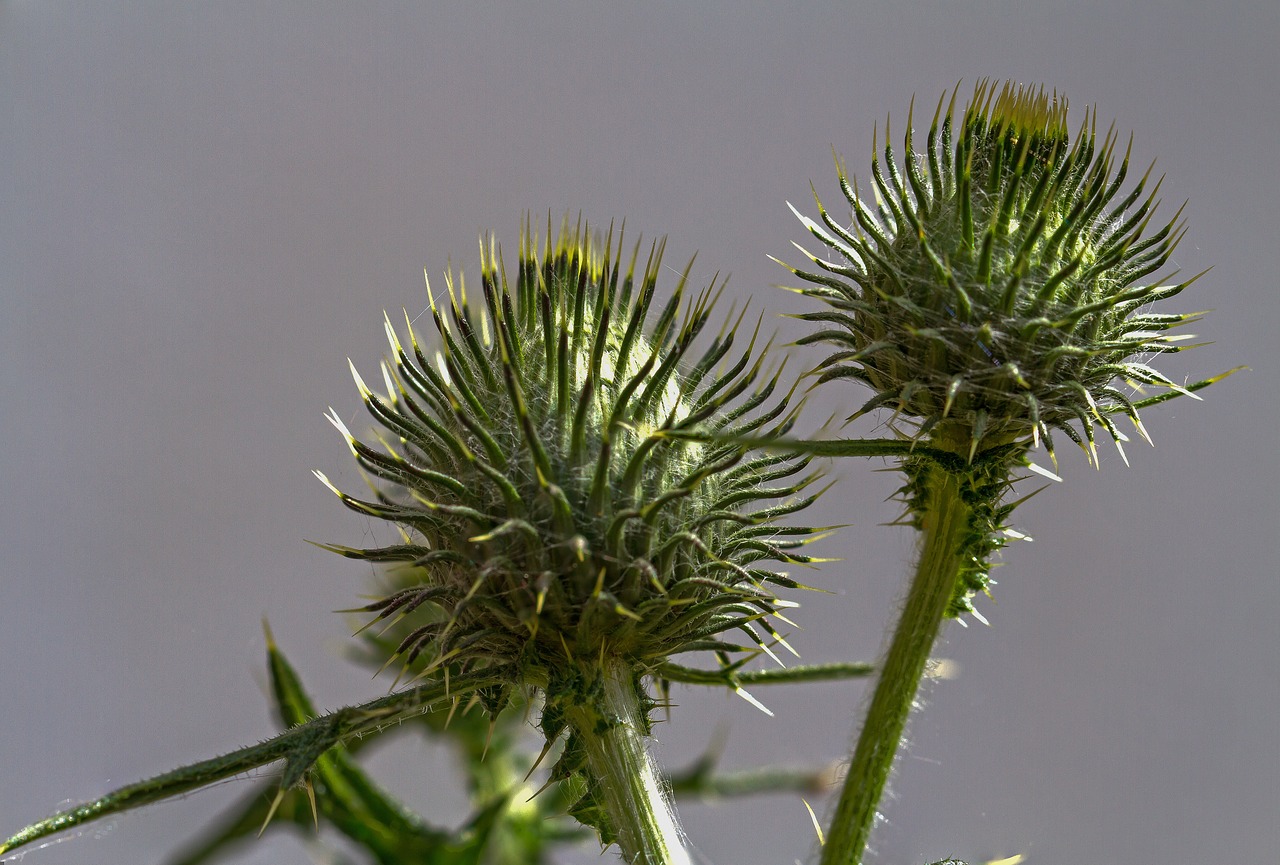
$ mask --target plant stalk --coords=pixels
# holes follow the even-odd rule
[[[934,465],[926,469],[923,510],[918,512],[923,539],[917,569],[878,679],[822,852],[821,865],[859,865],[877,816],[878,807],[919,685],[945,615],[956,588],[963,562],[961,552],[968,528],[969,508],[959,496],[963,477]]]
[[[621,661],[606,660],[603,673],[603,687],[595,703],[566,708],[566,719],[576,730],[584,746],[593,791],[608,816],[624,861],[630,865],[692,865],[666,786],[648,747],[647,722],[642,709],[633,671]]]
[[[507,680],[512,674],[508,668],[496,667],[452,678],[451,682],[434,681],[315,717],[269,739],[224,755],[191,764],[111,791],[100,798],[57,813],[28,826],[7,839],[0,839],[0,855],[47,837],[105,817],[169,799],[279,761],[285,761],[282,789],[301,781],[320,756],[336,745],[394,726],[399,721],[421,714],[446,700]]]

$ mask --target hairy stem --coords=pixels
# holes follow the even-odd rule
[[[940,627],[956,589],[963,562],[961,551],[968,528],[969,508],[960,497],[962,477],[935,466],[926,470],[924,506],[918,513],[923,537],[919,560],[902,613],[880,673],[823,850],[822,865],[856,865],[861,861],[908,717]]]
[[[451,682],[435,681],[316,717],[261,743],[164,773],[117,789],[97,799],[57,813],[30,825],[0,843],[0,855],[54,834],[112,815],[168,799],[281,760],[285,761],[282,787],[300,783],[322,754],[338,744],[391,727],[406,718],[428,711],[440,702],[504,680],[511,674],[506,668],[493,668],[453,678]]]
[[[632,865],[688,865],[691,861],[667,790],[648,747],[647,723],[634,673],[628,666],[618,661],[605,661],[602,688],[591,701],[566,709],[566,719],[574,728],[584,747],[592,791],[606,814],[621,851],[623,861]]]

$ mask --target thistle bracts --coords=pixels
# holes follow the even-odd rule
[[[379,618],[412,625],[392,658],[411,665],[426,657],[423,673],[510,664],[520,671],[509,688],[535,687],[545,695],[543,727],[551,743],[576,710],[621,681],[634,690],[642,727],[653,704],[641,681],[676,653],[712,649],[725,664],[734,653],[767,651],[779,638],[770,620],[793,603],[776,598],[774,588],[798,585],[766,565],[810,561],[798,551],[815,530],[776,524],[811,501],[806,460],[782,455],[749,456],[738,446],[694,442],[667,433],[781,434],[794,417],[776,373],[766,373],[756,335],[740,346],[741,314],[695,353],[720,287],[689,292],[687,269],[665,304],[656,299],[662,244],[651,245],[641,270],[639,243],[624,263],[621,244],[565,225],[555,243],[523,235],[513,284],[494,244],[482,245],[481,310],[469,307],[462,278],[447,277],[448,306],[431,302],[440,351],[429,359],[410,323],[405,344],[387,321],[392,358],[383,366],[384,394],[376,394],[355,375],[369,412],[385,430],[376,449],[357,440],[334,413],[332,417],[376,491],[370,500],[335,491],[355,511],[397,524],[402,542],[370,549],[330,546],[342,555],[411,569],[396,578],[402,589],[365,608]],[[490,689],[483,695],[490,712],[505,706],[511,689]],[[582,752],[572,740],[558,767],[566,771]],[[723,638],[729,630],[746,637],[746,645]]]
[[[943,482],[954,484],[956,492],[956,506],[962,515],[963,531],[958,537],[957,560],[957,577],[951,599],[945,612],[946,617],[959,619],[967,613],[985,624],[986,620],[973,604],[974,595],[989,592],[993,559],[1012,537],[1023,536],[1006,528],[1006,521],[1019,502],[1006,502],[1006,494],[1021,476],[1011,473],[1010,458],[1018,451],[1001,451],[998,455],[961,466],[957,464],[944,465],[929,457],[911,457],[903,460],[901,466],[906,482],[896,495],[907,507],[903,520],[922,533],[926,532],[934,505],[933,488]]]
[[[984,80],[961,117],[939,102],[923,153],[915,149],[909,115],[903,165],[895,159],[887,125],[883,164],[873,156],[870,199],[839,169],[841,188],[852,209],[852,223],[846,227],[817,203],[821,223],[800,216],[809,231],[838,257],[834,262],[809,254],[817,270],[790,269],[808,283],[798,290],[826,301],[831,309],[799,316],[829,326],[803,340],[838,347],[820,366],[820,381],[847,377],[867,383],[874,393],[859,412],[888,407],[915,425],[914,435],[971,460],[982,451],[1015,443],[1053,448],[1051,431],[1061,431],[1096,460],[1095,429],[1101,427],[1119,446],[1127,439],[1113,418],[1125,413],[1143,438],[1147,437],[1132,399],[1118,383],[1181,388],[1146,362],[1150,356],[1180,350],[1183,337],[1168,332],[1196,315],[1152,313],[1151,304],[1177,294],[1193,280],[1165,284],[1148,278],[1165,265],[1183,232],[1178,216],[1151,232],[1156,190],[1146,193],[1150,171],[1125,192],[1130,150],[1120,155],[1114,130],[1097,139],[1095,113],[1088,112],[1073,142],[1066,126],[1067,102],[1054,94],[1007,84],[998,92]]]
[[[862,381],[873,393],[851,417],[884,408],[895,413],[889,427],[913,446],[900,460],[906,482],[899,492],[920,541],[918,564],[880,670],[823,852],[823,865],[860,863],[924,669],[945,619],[978,614],[970,599],[989,588],[991,559],[1014,533],[1004,524],[1017,503],[1006,499],[1024,466],[1049,475],[1029,462],[1028,452],[1042,443],[1054,461],[1053,432],[1060,432],[1081,446],[1097,466],[1096,429],[1102,429],[1125,455],[1115,417],[1126,414],[1142,438],[1148,437],[1127,387],[1158,386],[1174,394],[1191,392],[1148,364],[1149,357],[1180,350],[1186,338],[1169,332],[1197,315],[1153,313],[1152,305],[1183,290],[1192,280],[1151,279],[1167,262],[1182,233],[1179,215],[1151,232],[1157,190],[1146,191],[1150,171],[1126,190],[1130,150],[1120,154],[1114,130],[1097,139],[1095,115],[1089,111],[1073,141],[1067,131],[1065,98],[1009,84],[997,90],[984,80],[961,116],[940,100],[922,153],[915,150],[909,114],[901,167],[887,135],[882,161],[873,155],[869,198],[838,164],[840,186],[853,212],[846,226],[818,203],[819,221],[796,214],[836,260],[808,253],[813,269],[788,268],[806,283],[796,290],[827,302],[827,309],[797,316],[822,327],[799,342],[836,348],[815,370],[818,386],[839,378]]]

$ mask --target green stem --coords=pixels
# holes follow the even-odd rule
[[[591,703],[577,705],[566,709],[566,719],[578,734],[584,746],[593,792],[607,815],[621,851],[623,861],[632,865],[687,865],[691,862],[667,790],[648,747],[648,726],[634,672],[621,661],[605,662],[602,687]]]
[[[67,809],[30,825],[0,843],[0,854],[103,817],[168,799],[281,760],[285,761],[282,789],[298,784],[321,756],[336,745],[395,726],[401,720],[424,713],[442,701],[506,680],[511,674],[507,668],[493,668],[452,678],[451,682],[435,681],[316,717],[263,742],[121,787],[95,800]]]
[[[969,507],[960,498],[963,477],[933,465],[925,469],[924,508],[918,512],[923,535],[919,561],[899,622],[883,664],[823,850],[822,865],[856,865],[861,861],[890,771],[925,668],[956,587],[962,564],[961,549],[968,530]]]
[[[870,676],[876,670],[873,664],[850,662],[841,662],[759,670],[708,670],[688,667],[666,662],[655,668],[655,675],[670,681],[696,685],[723,686],[766,684],[789,684],[805,682],[831,681]]]

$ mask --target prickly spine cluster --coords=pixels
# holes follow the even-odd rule
[[[726,664],[733,653],[766,651],[780,639],[771,620],[794,603],[776,598],[774,588],[799,585],[770,564],[810,562],[799,550],[818,530],[778,523],[814,499],[806,490],[818,476],[804,460],[782,454],[749,455],[739,446],[698,443],[670,435],[673,431],[726,435],[781,434],[795,416],[776,372],[766,372],[756,336],[739,315],[696,353],[720,286],[689,292],[687,269],[665,303],[656,297],[663,245],[652,244],[641,270],[638,242],[625,262],[621,242],[566,223],[553,243],[549,224],[545,247],[524,230],[513,284],[494,243],[482,244],[481,309],[468,306],[463,280],[448,276],[448,306],[431,305],[440,350],[430,358],[409,324],[407,346],[386,322],[392,356],[383,366],[385,393],[376,393],[355,374],[366,407],[383,430],[376,448],[358,440],[334,413],[330,418],[373,483],[374,497],[362,500],[332,487],[348,508],[398,525],[402,542],[377,548],[327,547],[348,557],[398,566],[398,590],[363,608],[385,623],[404,621],[405,635],[392,656],[421,670],[515,664],[523,673],[512,685],[544,689],[550,709],[557,699],[578,700],[563,670],[593,670],[605,659],[623,660],[640,678],[677,653],[712,649]],[[507,693],[485,694],[494,712],[507,703]],[[724,638],[731,630],[748,637],[744,646]]]
[[[826,301],[828,309],[798,316],[826,327],[801,341],[837,347],[819,368],[821,381],[846,377],[866,383],[874,393],[858,413],[885,407],[915,426],[912,435],[971,460],[983,451],[1017,442],[1054,448],[1050,431],[1061,431],[1095,458],[1095,428],[1102,428],[1119,446],[1127,439],[1112,418],[1125,413],[1143,438],[1147,436],[1125,384],[1181,388],[1146,362],[1151,356],[1180,350],[1186,337],[1167,333],[1198,315],[1154,313],[1149,306],[1181,292],[1192,280],[1167,284],[1147,278],[1165,265],[1182,234],[1180,214],[1149,234],[1158,190],[1144,195],[1150,172],[1124,193],[1131,145],[1120,155],[1114,129],[1098,140],[1095,113],[1088,112],[1073,142],[1066,125],[1067,101],[1038,89],[982,82],[962,115],[955,116],[955,92],[944,113],[939,101],[923,153],[915,149],[909,115],[904,160],[899,166],[886,128],[883,161],[872,158],[872,196],[860,191],[838,164],[840,186],[852,209],[852,222],[842,224],[818,202],[819,222],[797,214],[807,228],[835,257],[834,262],[806,252],[816,269],[788,268],[806,282],[799,291]]]

